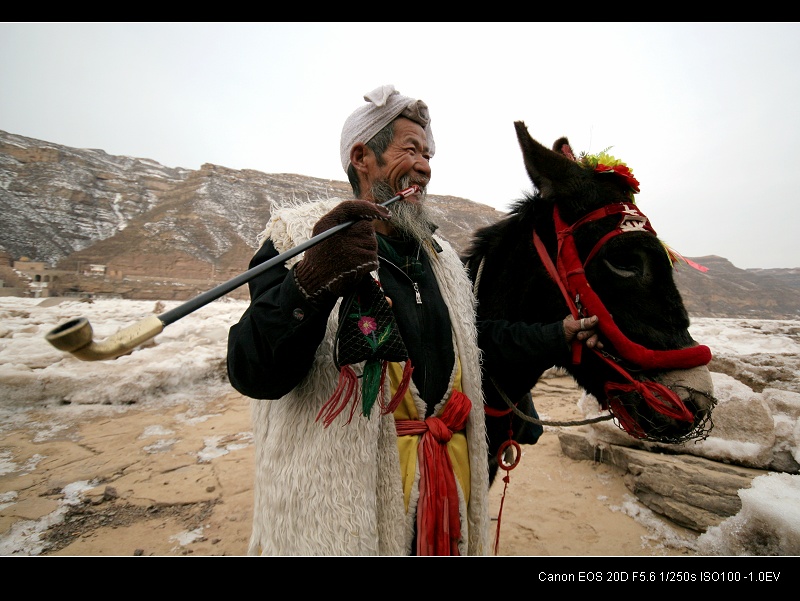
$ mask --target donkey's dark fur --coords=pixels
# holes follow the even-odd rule
[[[560,322],[570,311],[557,285],[548,274],[532,243],[532,232],[537,231],[555,262],[556,246],[553,212],[554,204],[558,205],[562,217],[569,224],[597,208],[614,203],[631,203],[630,188],[623,177],[597,173],[559,152],[569,144],[566,138],[558,140],[551,151],[531,138],[523,122],[515,125],[528,174],[535,187],[535,192],[516,202],[509,213],[498,222],[477,231],[463,258],[473,280],[478,279],[478,319],[501,319],[534,323]],[[653,350],[681,349],[697,345],[688,332],[689,318],[673,278],[673,268],[665,248],[654,234],[646,232],[633,232],[611,238],[585,267],[587,280],[611,314],[618,327],[631,341]],[[531,415],[530,390],[541,375],[553,365],[553,357],[525,366],[529,380],[521,387],[518,375],[509,380],[497,368],[493,374],[484,372],[484,390],[488,406],[508,410],[496,387],[496,382],[520,409]],[[593,353],[583,348],[581,364],[575,365],[568,359],[555,363],[567,370],[582,387],[604,404],[606,381],[621,379]],[[513,429],[513,437],[521,442],[535,442],[539,433],[530,436],[530,428],[537,428],[513,415],[496,418],[487,415],[491,474],[493,480],[497,469],[497,450],[509,437],[509,428]],[[574,234],[581,261],[600,239],[618,223],[619,217],[606,217],[583,227]],[[691,409],[698,417],[694,424],[674,426],[685,430],[696,428],[710,410],[707,398],[701,395],[692,401]],[[652,378],[657,374],[638,374],[637,378]],[[614,352],[606,340],[606,350]]]

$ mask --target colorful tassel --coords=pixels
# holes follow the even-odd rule
[[[409,358],[405,364],[401,380],[388,406],[382,408],[382,414],[392,414],[397,408],[399,406],[409,387],[413,370],[411,359]]]
[[[341,368],[337,387],[330,399],[326,402],[318,413],[316,422],[323,418],[324,427],[328,427],[334,420],[347,406],[356,393],[358,378],[353,369],[349,364]],[[352,419],[354,412],[353,408],[347,421],[348,424]]]
[[[382,382],[385,375],[385,363],[375,359],[370,359],[365,362],[363,370],[361,387],[362,405],[362,415],[366,417],[370,416],[374,404],[382,386]]]

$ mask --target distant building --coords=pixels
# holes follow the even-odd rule
[[[45,278],[50,275],[46,273],[48,269],[46,263],[39,261],[32,261],[26,257],[21,257],[19,260],[15,261],[13,266],[15,270],[28,277],[33,281],[41,282],[42,281],[49,281]]]
[[[49,291],[50,284],[57,279],[58,272],[49,268],[45,262],[33,261],[26,257],[21,257],[19,260],[13,261],[13,269],[17,273],[25,280],[27,280],[27,293],[34,298],[46,297],[50,296]]]

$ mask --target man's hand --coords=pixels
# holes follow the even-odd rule
[[[576,320],[569,314],[563,321],[564,332],[567,343],[571,344],[574,339],[584,342],[587,347],[592,348],[602,349],[604,345],[600,341],[596,327],[600,319],[596,316],[592,316]]]
[[[295,267],[294,272],[296,280],[301,290],[306,297],[313,300],[327,294],[337,297],[346,295],[366,275],[378,267],[377,242],[372,220],[377,219],[387,220],[391,214],[387,208],[366,200],[353,200],[342,202],[321,218],[313,228],[313,236],[317,235],[344,222],[355,221],[355,223],[306,250],[303,259]]]

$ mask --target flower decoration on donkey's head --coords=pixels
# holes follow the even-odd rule
[[[586,168],[591,169],[599,173],[614,173],[624,178],[629,188],[629,194],[631,202],[635,203],[634,194],[639,193],[639,181],[634,177],[631,169],[623,162],[606,153],[612,147],[608,147],[599,153],[591,155],[584,152],[580,154],[578,161]],[[702,272],[708,271],[708,268],[693,261],[683,256],[661,240],[661,242],[665,249],[671,265],[677,266],[679,261],[683,261],[692,267]]]
[[[584,153],[580,155],[579,160],[584,166],[593,170],[599,173],[614,173],[624,178],[630,189],[631,202],[635,202],[633,195],[639,193],[639,181],[633,176],[633,172],[625,163],[606,153],[611,148],[609,147],[599,153],[591,155]]]

